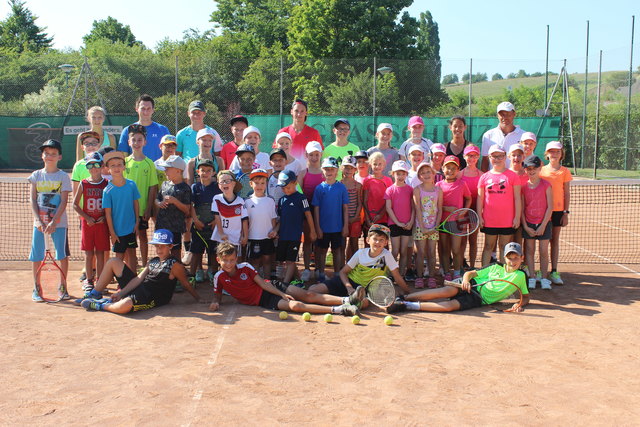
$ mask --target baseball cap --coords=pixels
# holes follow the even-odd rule
[[[150,244],[173,245],[173,234],[170,230],[164,229],[157,229],[153,234],[152,240],[148,243]]]
[[[260,131],[257,127],[253,126],[249,126],[243,130],[243,140],[248,134],[252,133],[256,133],[260,136],[261,136],[261,132]]]
[[[355,160],[356,159],[361,158],[368,159],[368,154],[366,151],[360,150],[361,151],[357,151],[354,155]]]
[[[273,156],[277,155],[281,155],[282,156],[286,159],[287,155],[286,155],[285,151],[279,148],[275,148],[277,149],[273,149],[270,153],[269,158],[271,160]]]
[[[113,159],[117,158],[121,159],[125,162],[125,153],[120,151],[114,150],[112,150],[103,155],[103,159],[106,166],[110,160]]]
[[[177,141],[176,136],[168,134],[162,137],[160,143],[161,145],[166,144],[176,144],[177,146]]]
[[[446,149],[445,145],[440,143],[436,143],[431,146],[431,152],[434,153],[446,153]]]
[[[393,172],[400,171],[408,172],[409,171],[409,167],[406,162],[402,160],[397,160],[399,161],[395,161],[392,165],[391,171]]]
[[[284,138],[288,138],[291,142],[292,140],[292,138],[290,134],[286,132],[281,132],[276,135],[274,142],[277,142],[279,139]]]
[[[467,145],[464,150],[463,155],[466,155],[470,153],[475,153],[479,155],[480,153],[480,148],[474,145]]]
[[[250,176],[250,180],[256,177],[263,177],[268,178],[268,174],[266,170],[259,168],[251,171]]]
[[[251,153],[255,155],[255,151],[253,147],[251,145],[247,144],[241,144],[237,149],[235,152],[236,155],[239,155],[243,153],[247,152]]]
[[[524,154],[524,148],[521,144],[517,143],[518,144],[514,144],[509,147],[508,152],[509,156],[513,151],[519,150],[523,152]]]
[[[415,151],[419,151],[423,153],[425,152],[425,151],[420,144],[412,144],[407,151],[408,153],[409,154],[410,154]]]
[[[338,126],[340,123],[348,125],[350,128],[350,122],[345,118],[340,118],[335,121],[333,126],[334,128]]]
[[[552,141],[546,144],[545,152],[546,151],[552,149],[563,149],[563,146],[561,142],[557,141]]]
[[[103,157],[100,153],[96,152],[88,154],[84,159],[85,163],[85,164],[94,163],[102,163],[103,161]]]
[[[307,154],[309,154],[315,151],[322,152],[323,151],[322,146],[318,141],[311,141],[306,145],[305,150]]]
[[[201,129],[197,132],[197,136],[196,138],[197,140],[203,137],[204,136],[209,135],[213,138],[215,139],[215,132],[213,129],[205,127],[206,128]]]
[[[387,239],[389,239],[390,235],[390,231],[389,227],[386,226],[381,224],[372,224],[369,229],[369,233],[372,232],[380,232],[386,235]]]
[[[453,163],[460,167],[460,163],[459,159],[456,156],[452,155],[448,155],[450,156],[446,156],[443,163],[443,166],[449,163]]]
[[[52,139],[50,139],[46,141],[39,147],[40,151],[42,151],[46,148],[54,148],[58,150],[61,155],[62,153],[62,147],[60,142],[56,140]]]
[[[236,115],[230,119],[230,125],[232,125],[237,122],[240,121],[244,123],[248,126],[248,120],[245,116],[241,115]]]
[[[522,249],[521,245],[515,242],[511,242],[506,245],[505,246],[504,251],[504,255],[505,257],[511,253],[516,253],[516,254],[521,256],[522,254]]]
[[[421,162],[416,169],[416,173],[419,174],[421,168],[425,166],[427,166],[431,167],[431,164],[429,162],[423,161],[425,162]]]
[[[499,113],[501,111],[509,111],[507,112],[515,111],[515,108],[513,104],[509,102],[501,102],[497,107],[497,113]]]
[[[537,138],[535,134],[532,132],[524,132],[521,137],[520,140],[521,142],[527,140],[532,140],[536,142],[537,142]]]
[[[93,131],[85,131],[87,132],[82,132],[79,136],[79,138],[82,144],[84,141],[84,140],[90,137],[97,139],[98,141],[100,140],[100,136],[97,132]]]
[[[329,156],[323,160],[321,167],[324,168],[338,168],[338,163],[336,158],[331,156]]]
[[[492,155],[491,154],[496,152],[505,153],[504,149],[498,145],[496,144],[492,144],[494,145],[491,145],[488,151],[488,155]]]
[[[198,168],[200,168],[202,166],[209,166],[215,169],[215,167],[212,159],[203,159],[198,162]]]
[[[165,168],[170,167],[179,169],[184,171],[186,168],[186,164],[185,162],[180,156],[176,155],[172,155],[170,156],[164,160],[160,160],[157,165]]]
[[[283,187],[291,183],[291,182],[295,182],[297,178],[295,172],[290,170],[283,170],[278,176],[278,180],[276,185],[280,187]]]
[[[525,168],[528,167],[533,167],[537,168],[541,166],[542,165],[542,161],[541,160],[538,156],[534,155],[530,155],[523,161],[523,165]]]
[[[415,125],[423,125],[424,127],[424,122],[422,118],[419,116],[413,116],[409,119],[408,126],[409,128],[413,127]]]
[[[350,155],[349,156],[345,156],[342,160],[341,166],[342,164],[343,168],[344,166],[348,166],[357,167],[357,162],[355,157]]]
[[[206,112],[206,110],[203,102],[199,100],[194,100],[189,104],[188,111],[190,112],[195,110],[199,110],[205,112]]]
[[[393,131],[393,128],[391,124],[389,123],[380,123],[377,128],[376,133],[377,133],[384,129],[388,129],[392,131]]]

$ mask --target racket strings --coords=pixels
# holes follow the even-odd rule
[[[368,297],[374,304],[381,305],[390,305],[395,299],[395,290],[393,287],[393,285],[389,286],[388,283],[379,282],[375,282],[368,285]]]

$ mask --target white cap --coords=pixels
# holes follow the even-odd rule
[[[407,163],[406,162],[402,160],[398,160],[398,161],[393,162],[391,171],[393,172],[400,171],[408,172],[409,171],[409,167]]]
[[[249,126],[243,130],[243,139],[250,133],[256,133],[260,136],[261,136],[261,132],[260,131],[257,127],[253,126]]]
[[[305,150],[307,154],[309,154],[315,151],[322,153],[323,151],[322,145],[317,141],[311,141],[306,145]]]
[[[524,154],[524,148],[521,144],[517,143],[510,146],[508,150],[508,154],[511,155],[512,152],[518,150],[522,151]]]
[[[440,143],[436,143],[431,146],[431,152],[434,153],[434,154],[439,152],[440,153],[446,154],[446,149],[445,145]]]
[[[291,142],[292,140],[292,138],[290,134],[286,132],[281,132],[276,135],[275,142],[282,138],[288,138]]]
[[[524,132],[521,137],[520,140],[520,142],[528,140],[533,140],[533,141],[537,142],[537,138],[535,134],[532,132]]]
[[[162,160],[158,162],[158,166],[160,166],[164,168],[170,167],[179,169],[184,171],[186,168],[186,164],[184,160],[179,156],[175,155],[170,155],[166,160]]]
[[[497,107],[497,113],[499,113],[501,111],[506,111],[508,112],[515,111],[515,108],[513,104],[509,102],[501,102]]]
[[[384,129],[388,129],[392,131],[393,131],[393,128],[391,124],[389,123],[380,123],[377,128],[376,133],[377,133]]]
[[[215,139],[215,133],[213,129],[205,127],[206,128],[201,129],[197,132],[197,136],[196,139],[200,139],[202,137],[206,135],[210,135],[211,137]]]
[[[419,151],[423,153],[425,153],[425,151],[420,144],[412,144],[408,150],[407,149],[408,154],[412,153],[414,151]]]
[[[341,166],[348,166],[357,167],[357,162],[354,156],[348,155],[350,156],[346,156],[342,159]]]
[[[552,141],[546,144],[546,146],[545,151],[552,149],[563,149],[563,146],[561,142],[557,141]]]
[[[489,148],[488,153],[490,155],[496,152],[505,153],[504,149],[498,145],[496,144],[494,144]]]

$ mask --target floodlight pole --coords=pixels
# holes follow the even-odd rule
[[[628,170],[628,160],[629,138],[631,107],[632,84],[633,66],[633,59],[634,37],[635,16],[632,16],[631,37],[630,62],[629,72],[628,77],[628,85],[627,108],[626,114],[625,135],[624,162],[624,170]]]
[[[599,129],[600,101],[601,83],[602,54],[602,50],[600,50],[599,55],[599,64],[597,86],[596,112],[595,132],[594,141],[594,154],[593,175],[593,179],[596,180],[597,168],[598,149]]]
[[[582,169],[584,162],[585,141],[586,135],[585,136],[586,129],[586,116],[587,102],[588,80],[588,71],[589,49],[589,27],[590,23],[587,20],[586,43],[585,75],[584,85],[583,102],[582,122],[581,139],[581,148],[580,165]]]

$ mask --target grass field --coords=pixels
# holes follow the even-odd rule
[[[602,169],[598,169],[596,175],[597,179],[607,180],[608,179],[640,179],[640,170],[620,170]],[[593,177],[593,168],[578,168],[577,171],[578,172],[576,176],[592,179]],[[573,169],[571,169],[571,170],[573,174]]]

